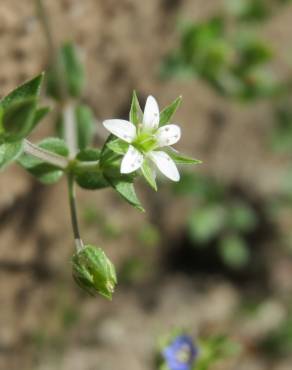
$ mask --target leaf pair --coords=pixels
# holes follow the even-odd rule
[[[80,98],[82,94],[85,83],[85,72],[79,56],[78,51],[74,44],[70,42],[64,43],[59,52],[57,63],[53,66],[52,66],[48,72],[47,79],[47,90],[48,94],[57,100],[61,100],[65,97],[61,95],[69,96],[73,98]]]

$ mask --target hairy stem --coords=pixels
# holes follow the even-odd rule
[[[56,75],[58,83],[59,97],[59,105],[61,113],[63,117],[64,125],[64,137],[69,149],[69,156],[72,161],[76,155],[78,150],[77,143],[77,128],[74,109],[74,103],[70,100],[65,79],[64,78],[64,67],[58,55],[58,49],[55,42],[52,31],[49,18],[44,5],[43,0],[35,0],[37,12],[44,31],[45,36],[47,41],[48,49],[50,56],[50,64]],[[74,181],[74,177],[70,170],[67,162],[66,167],[68,171],[67,175],[69,199],[72,224],[76,248],[78,251],[83,248],[83,243],[81,239],[79,230],[75,194]]]
[[[70,210],[72,226],[75,242],[76,250],[79,251],[84,247],[83,242],[81,238],[78,223],[77,210],[76,203],[75,190],[74,179],[72,175],[68,174],[67,178],[68,184],[68,192],[69,198]]]
[[[24,152],[37,158],[48,163],[60,168],[60,169],[65,170],[68,166],[69,162],[67,158],[64,157],[46,150],[39,147],[35,145],[26,139],[24,141]]]

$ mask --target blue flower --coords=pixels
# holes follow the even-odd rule
[[[198,351],[193,342],[191,337],[184,335],[180,335],[175,338],[163,351],[163,356],[170,370],[190,370],[192,366],[197,355]]]

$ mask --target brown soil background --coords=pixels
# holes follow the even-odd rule
[[[263,313],[261,320],[255,321],[239,322],[233,317],[240,300],[240,293],[235,285],[224,279],[188,279],[180,275],[164,276],[148,273],[141,283],[119,286],[112,302],[105,302],[101,298],[91,299],[79,291],[72,281],[69,261],[73,247],[68,211],[65,182],[49,188],[38,184],[18,167],[13,166],[0,175],[0,369],[7,370],[114,370],[141,370],[153,368],[153,354],[157,337],[175,326],[187,327],[193,334],[225,331],[247,343],[257,340],[270,325],[274,325],[284,316],[285,306],[269,296],[270,311]],[[269,151],[266,142],[271,122],[269,102],[246,105],[228,102],[218,96],[200,80],[160,82],[157,72],[162,58],[177,41],[176,25],[179,18],[202,19],[222,8],[223,1],[189,0],[180,1],[150,0],[143,2],[136,0],[46,0],[56,38],[60,41],[68,39],[75,40],[82,52],[88,75],[88,84],[84,98],[94,110],[99,120],[124,115],[128,108],[131,92],[135,88],[143,99],[150,93],[157,97],[162,107],[181,93],[185,100],[175,119],[182,124],[184,134],[179,149],[203,160],[204,164],[199,170],[214,175],[224,182],[240,184],[248,194],[262,199],[277,192],[282,174],[290,158],[272,156]],[[92,192],[77,191],[80,202],[80,214],[87,205],[96,205],[121,231],[120,239],[110,239],[103,236],[96,226],[83,225],[83,233],[88,241],[103,246],[118,266],[131,255],[142,255],[155,272],[159,264],[160,249],[142,249],[137,238],[138,230],[147,222],[157,222],[157,211],[160,216],[159,226],[168,236],[168,241],[181,231],[188,206],[187,201],[171,198],[164,186],[155,196],[141,185],[139,191],[148,212],[142,215],[124,203],[110,191]],[[43,35],[34,11],[33,1],[2,0],[0,4],[0,80],[1,96],[19,84],[46,68],[47,52]],[[274,73],[284,75],[288,73],[285,53],[290,41],[292,18],[292,6],[272,18],[260,31],[279,53]],[[218,368],[244,370],[287,370],[291,368],[292,358],[274,363],[250,351]],[[278,257],[274,267],[276,277],[285,270],[283,294],[291,291],[292,272],[291,262]],[[35,140],[53,132],[51,120],[47,119],[34,135]],[[64,328],[63,318],[66,312],[78,313],[77,323]],[[213,117],[221,116],[225,124],[217,128]]]

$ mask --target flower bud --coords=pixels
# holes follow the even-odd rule
[[[117,280],[114,266],[105,254],[103,250],[92,245],[86,245],[80,251],[73,255],[72,259],[73,277],[79,286],[91,295],[95,295],[98,293],[108,299],[111,299]]]

